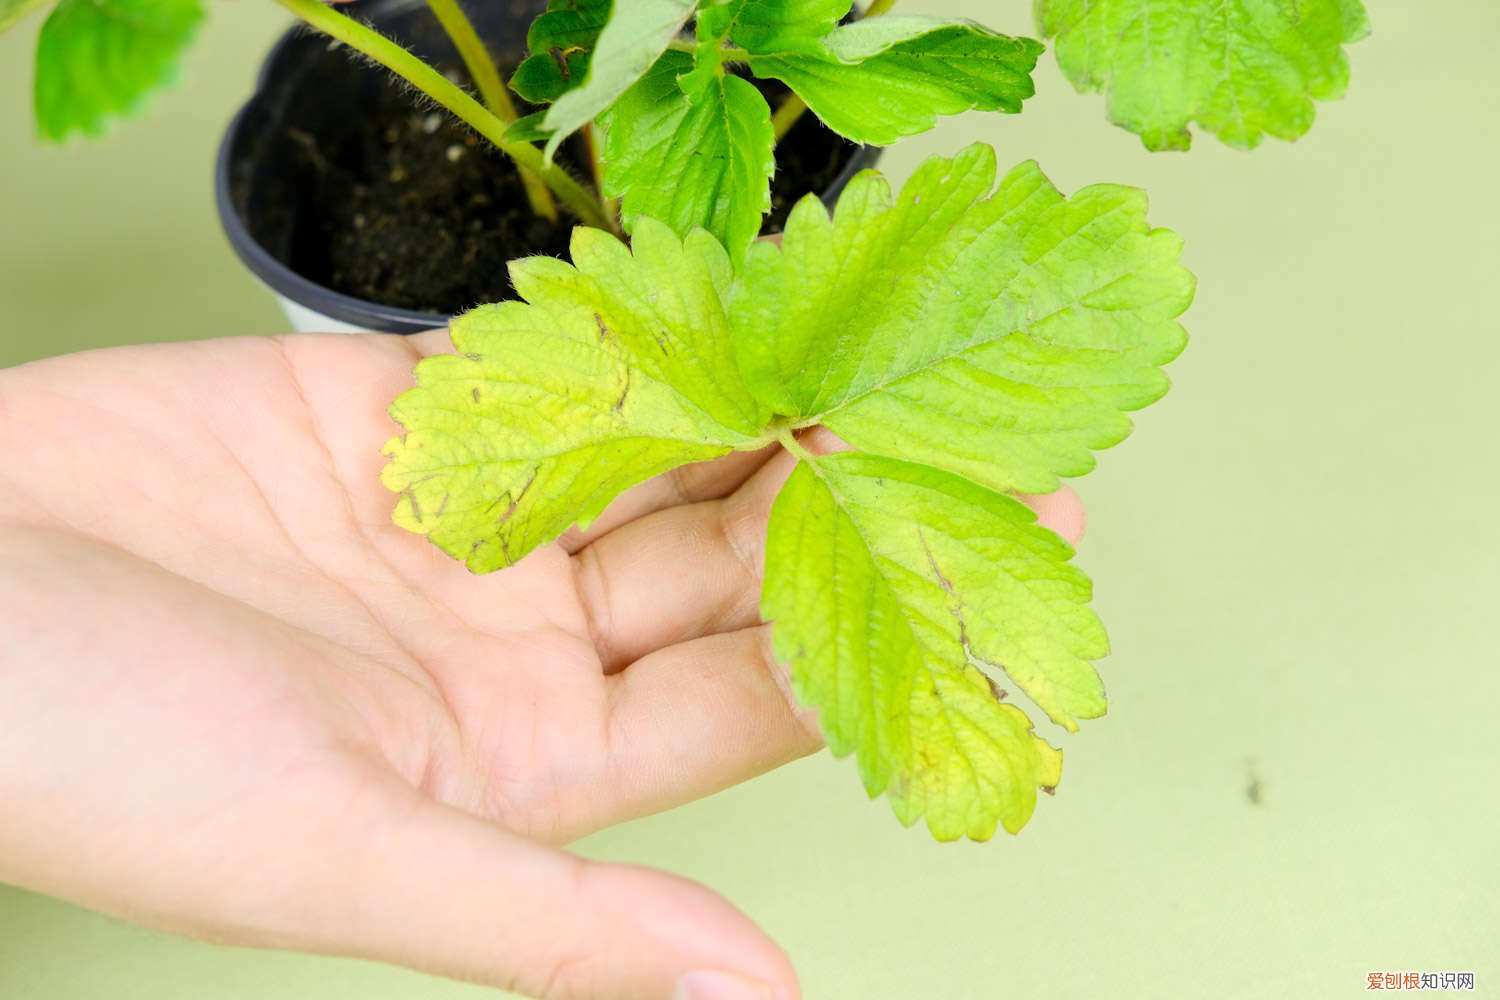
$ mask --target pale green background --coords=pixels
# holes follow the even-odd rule
[[[1065,190],[1102,179],[1141,184],[1152,192],[1154,220],[1182,232],[1201,285],[1174,391],[1080,488],[1093,513],[1083,557],[1117,650],[1102,666],[1112,697],[1109,717],[1066,739],[1067,779],[1019,838],[941,846],[896,825],[884,803],[866,803],[849,764],[819,756],[692,807],[603,833],[580,846],[589,855],[654,864],[707,881],[761,921],[795,956],[812,1000],[965,1000],[996,997],[1335,997],[1362,994],[1366,970],[1474,970],[1481,994],[1500,995],[1500,806],[1497,464],[1500,327],[1493,305],[1500,280],[1500,134],[1494,56],[1500,10],[1491,0],[1375,3],[1376,35],[1353,49],[1354,85],[1347,101],[1323,106],[1309,139],[1243,156],[1202,138],[1191,155],[1146,154],[1133,137],[1102,122],[1102,99],[1071,94],[1048,55],[1024,117],[964,117],[900,148],[886,162],[901,177],[921,158],[983,137],[1009,160],[1035,156]],[[45,150],[32,143],[25,99],[35,16],[0,43],[0,364],[104,344],[274,331],[280,317],[224,247],[211,208],[210,163],[219,133],[283,19],[263,0],[220,3],[178,90],[102,144]],[[444,1000],[497,994],[364,964],[220,949],[149,933],[22,893],[0,891],[0,996],[8,1000],[395,1000]],[[1028,32],[1027,0],[909,0],[911,10],[962,12],[1013,32]]]

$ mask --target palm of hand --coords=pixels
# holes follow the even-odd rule
[[[687,969],[732,969],[792,998],[796,979],[780,950],[733,908],[701,887],[654,872],[585,862],[545,845],[714,791],[818,747],[815,724],[793,704],[757,616],[760,556],[768,507],[792,462],[782,453],[740,454],[643,485],[620,499],[592,531],[541,549],[508,571],[481,578],[389,522],[392,499],[379,483],[380,447],[397,429],[384,414],[421,353],[448,348],[443,334],[415,338],[335,337],[225,341],[92,353],[0,373],[0,529],[0,625],[16,623],[20,638],[0,648],[0,801],[34,822],[0,830],[0,878],[198,936],[375,957],[554,997],[664,997]],[[1072,495],[1043,517],[1068,534],[1082,531]]]
[[[38,619],[62,613],[74,594],[91,594],[66,636],[55,637],[11,678],[48,717],[86,722],[85,738],[56,751],[72,779],[109,790],[53,812],[52,852],[105,825],[116,833],[96,872],[58,872],[52,891],[135,912],[156,893],[132,876],[184,830],[175,862],[184,883],[143,915],[191,931],[217,934],[216,924],[277,924],[273,909],[333,853],[355,852],[427,801],[531,837],[558,841],[705,793],[816,747],[812,727],[790,707],[755,628],[755,581],[745,562],[756,512],[773,491],[756,479],[730,499],[714,501],[754,474],[767,456],[742,456],[624,497],[593,534],[619,527],[611,542],[573,559],[582,538],[547,547],[506,573],[480,578],[388,521],[392,497],[379,485],[380,445],[396,431],[383,409],[409,383],[417,340],[335,337],[285,341],[248,340],[139,349],[56,360],[3,374],[0,417],[11,430],[2,468],[21,473],[2,504],[15,596]],[[64,733],[25,733],[23,725],[8,737],[29,748],[58,742]],[[144,760],[172,761],[172,777],[142,772]],[[53,683],[46,665],[67,663],[67,684]],[[266,884],[267,869],[288,873],[287,884]],[[673,579],[691,561],[691,580]]]

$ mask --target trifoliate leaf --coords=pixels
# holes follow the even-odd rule
[[[1003,491],[1043,492],[1129,429],[1122,412],[1156,399],[1167,385],[1159,367],[1183,346],[1176,320],[1192,293],[1174,236],[1146,226],[1142,197],[1128,189],[1100,185],[1064,199],[1030,163],[997,182],[993,151],[979,147],[922,165],[897,198],[872,174],[849,185],[832,220],[811,196],[794,211],[782,249],[757,243],[738,274],[722,245],[700,229],[680,241],[662,222],[638,217],[633,252],[599,231],[576,230],[572,265],[537,257],[514,266],[514,285],[526,301],[482,308],[454,322],[456,354],[419,364],[418,386],[392,406],[407,435],[389,444],[385,483],[399,494],[395,519],[482,571],[511,564],[576,521],[586,522],[629,486],[674,466],[780,439],[803,460],[772,509],[764,597],[778,655],[791,663],[799,698],[816,707],[835,752],[856,754],[868,790],[887,793],[904,822],[923,817],[941,840],[1018,829],[1060,774],[1061,758],[985,678],[1004,673],[1065,729],[1104,711],[1103,689],[1089,662],[1107,652],[1104,633],[1088,608],[1089,581],[1068,565],[1071,549]],[[825,422],[861,452],[813,460],[789,437],[790,430]]]
[[[1147,225],[1145,197],[1139,190],[1111,185],[1088,187],[1065,199],[1030,162],[1013,169],[995,189],[995,158],[988,146],[976,145],[953,159],[932,159],[916,171],[896,200],[878,174],[856,177],[840,200],[834,220],[815,201],[800,202],[789,220],[782,246],[754,245],[730,305],[740,363],[753,390],[766,406],[797,424],[825,423],[856,448],[928,463],[1000,489],[1043,494],[1093,467],[1092,452],[1121,442],[1132,427],[1125,413],[1159,399],[1169,384],[1159,368],[1180,353],[1186,336],[1175,319],[1191,301],[1193,277],[1178,264],[1181,243],[1173,233]]]
[[[720,72],[693,72],[692,54],[668,51],[651,71],[598,120],[604,132],[605,191],[611,196],[622,197],[622,214],[627,230],[643,215],[668,223],[680,235],[700,226],[719,238],[738,262],[760,230],[763,216],[771,209],[770,179],[774,169],[774,139],[769,106],[752,83]]]
[[[547,9],[532,22],[527,35],[528,56],[517,69],[510,82],[511,88],[531,103],[551,103],[568,91],[582,84],[588,72],[591,53],[610,15],[612,0],[550,0]]]
[[[1030,75],[1043,47],[1032,39],[1006,37],[968,21],[947,21],[934,18],[884,16],[836,28],[821,37],[818,48],[779,52],[751,49],[750,67],[757,76],[777,78],[789,86],[829,128],[854,141],[883,145],[932,128],[938,116],[973,110],[1020,112],[1022,101],[1035,94]]]
[[[417,367],[418,387],[397,398],[390,411],[406,432],[386,446],[385,485],[400,496],[394,520],[406,529],[424,534],[476,573],[506,567],[576,523],[587,523],[624,489],[674,467],[758,444],[767,416],[745,389],[734,364],[723,300],[732,273],[723,249],[701,231],[683,243],[664,226],[642,219],[632,253],[601,230],[576,228],[571,250],[575,266],[541,256],[512,263],[513,286],[524,301],[481,307],[454,320],[451,330],[456,354],[427,357]]]
[[[561,95],[547,112],[543,123],[554,132],[545,149],[549,160],[568,135],[585,125],[611,104],[650,70],[696,9],[697,0],[632,0],[616,5],[612,15],[600,34],[590,58],[587,76],[582,85]]]
[[[1186,149],[1191,145],[1190,121],[1218,135],[1228,146],[1254,148],[1265,134],[1292,141],[1310,129],[1315,113],[1314,101],[1341,97],[1348,83],[1349,65],[1342,46],[1360,39],[1369,29],[1360,0],[1083,0],[1035,0],[1036,19],[1043,36],[1056,39],[1056,55],[1064,73],[1079,91],[1106,91],[1109,119],[1139,135],[1149,150]]]
[[[41,26],[36,53],[34,101],[38,129],[43,137],[59,142],[74,131],[98,135],[110,116],[134,112],[149,91],[172,80],[181,55],[204,16],[199,0],[62,0]]]
[[[1056,535],[1035,525],[1032,512],[1017,501],[937,470],[881,457],[843,453],[800,465],[776,501],[770,521],[762,611],[772,622],[776,655],[791,665],[794,689],[802,702],[815,707],[834,754],[855,753],[868,793],[886,792],[897,815],[906,825],[923,816],[938,840],[991,837],[998,823],[1015,833],[1033,813],[1037,788],[1057,785],[1062,756],[1034,733],[1024,712],[1003,700],[987,675],[1006,673],[1055,719],[1074,730],[1075,719],[1101,716],[1105,707],[1102,685],[1088,660],[1107,653],[1107,641],[1098,619],[1086,608],[1091,584],[1067,562],[1072,549]]]
[[[51,0],[0,0],[0,33],[10,27],[31,11],[48,3]]]

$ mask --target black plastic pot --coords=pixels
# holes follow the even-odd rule
[[[274,47],[262,67],[255,93],[232,121],[219,149],[215,180],[217,208],[228,239],[242,262],[280,298],[295,328],[412,333],[446,325],[449,315],[385,305],[337,291],[310,276],[319,274],[319,240],[328,240],[310,220],[317,216],[316,185],[309,177],[309,137],[333,140],[346,133],[391,81],[386,71],[353,58],[324,37],[299,27],[288,32]],[[419,56],[446,69],[461,63],[422,0],[360,0],[343,8],[399,40]],[[545,0],[469,4],[478,31],[499,51],[523,49],[527,26],[545,6]],[[854,174],[874,164],[880,150],[848,144],[807,116],[783,143],[827,143],[827,149],[809,147],[841,162],[836,178],[819,194],[830,205]],[[540,252],[535,246],[505,248],[505,260]],[[796,176],[778,177],[778,185],[797,184]],[[507,161],[498,161],[497,169],[511,169]]]

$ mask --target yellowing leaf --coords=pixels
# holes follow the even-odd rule
[[[998,489],[1044,494],[1058,487],[1058,477],[1082,475],[1094,466],[1092,451],[1119,443],[1132,428],[1124,413],[1158,400],[1169,384],[1161,370],[1186,344],[1177,318],[1192,299],[1193,278],[1178,262],[1181,246],[1174,234],[1147,225],[1144,196],[1135,189],[1100,184],[1064,198],[1030,162],[1013,169],[997,186],[994,153],[976,145],[953,159],[928,160],[894,198],[884,180],[871,172],[855,179],[840,201],[834,219],[812,201],[800,204],[789,221],[781,249],[764,243],[754,247],[731,304],[740,361],[750,385],[767,407],[797,423],[824,422],[857,448],[942,467]]]
[[[1014,833],[1030,818],[1038,788],[1057,785],[1062,756],[1033,733],[1025,713],[1001,699],[987,674],[1007,673],[1056,719],[1075,729],[1074,717],[1092,718],[1104,712],[1103,688],[1088,660],[1108,651],[1102,626],[1086,606],[1090,591],[1086,577],[1065,563],[1072,550],[1054,533],[1034,526],[1034,515],[1019,502],[931,468],[874,456],[841,454],[800,466],[776,502],[770,526],[763,612],[773,623],[777,655],[791,664],[798,698],[820,709],[820,721],[835,754],[855,753],[869,794],[887,792],[896,815],[907,825],[923,815],[936,839],[988,839],[999,824]]]
[[[756,443],[765,415],[742,388],[732,359],[721,297],[729,272],[722,248],[699,232],[684,245],[662,225],[645,220],[637,230],[635,255],[598,230],[578,228],[572,245],[577,268],[540,256],[512,264],[516,292],[530,300],[482,307],[453,321],[454,354],[428,357],[417,368],[418,387],[397,399],[390,412],[407,432],[387,445],[383,482],[401,496],[394,515],[398,525],[423,534],[478,573],[507,566],[576,523],[587,523],[624,489],[681,464],[707,459]]]
[[[680,241],[661,221],[638,217],[632,251],[594,230],[576,231],[572,265],[537,257],[515,266],[515,286],[526,302],[481,308],[454,322],[456,355],[427,359],[392,411],[408,432],[389,446],[385,482],[400,495],[395,518],[481,571],[509,565],[645,478],[684,463],[781,439],[802,461],[773,505],[762,607],[801,701],[816,707],[833,751],[856,756],[868,792],[886,794],[903,823],[923,817],[939,840],[1018,830],[1060,776],[1061,754],[1032,731],[1032,721],[991,683],[1010,683],[1066,730],[1105,711],[1103,686],[1091,663],[1108,649],[1070,548],[1005,491],[1040,492],[1091,465],[1090,450],[1117,442],[1129,426],[1122,412],[1155,400],[1167,386],[1160,368],[1184,343],[1176,318],[1192,295],[1175,236],[1147,226],[1139,192],[1101,185],[1065,198],[1029,163],[997,182],[992,150],[981,147],[922,165],[897,197],[872,173],[851,183],[832,217],[810,196],[794,212],[782,247],[756,243],[738,273],[723,246],[700,229]],[[828,424],[859,451],[812,460],[790,436],[793,428]]]

